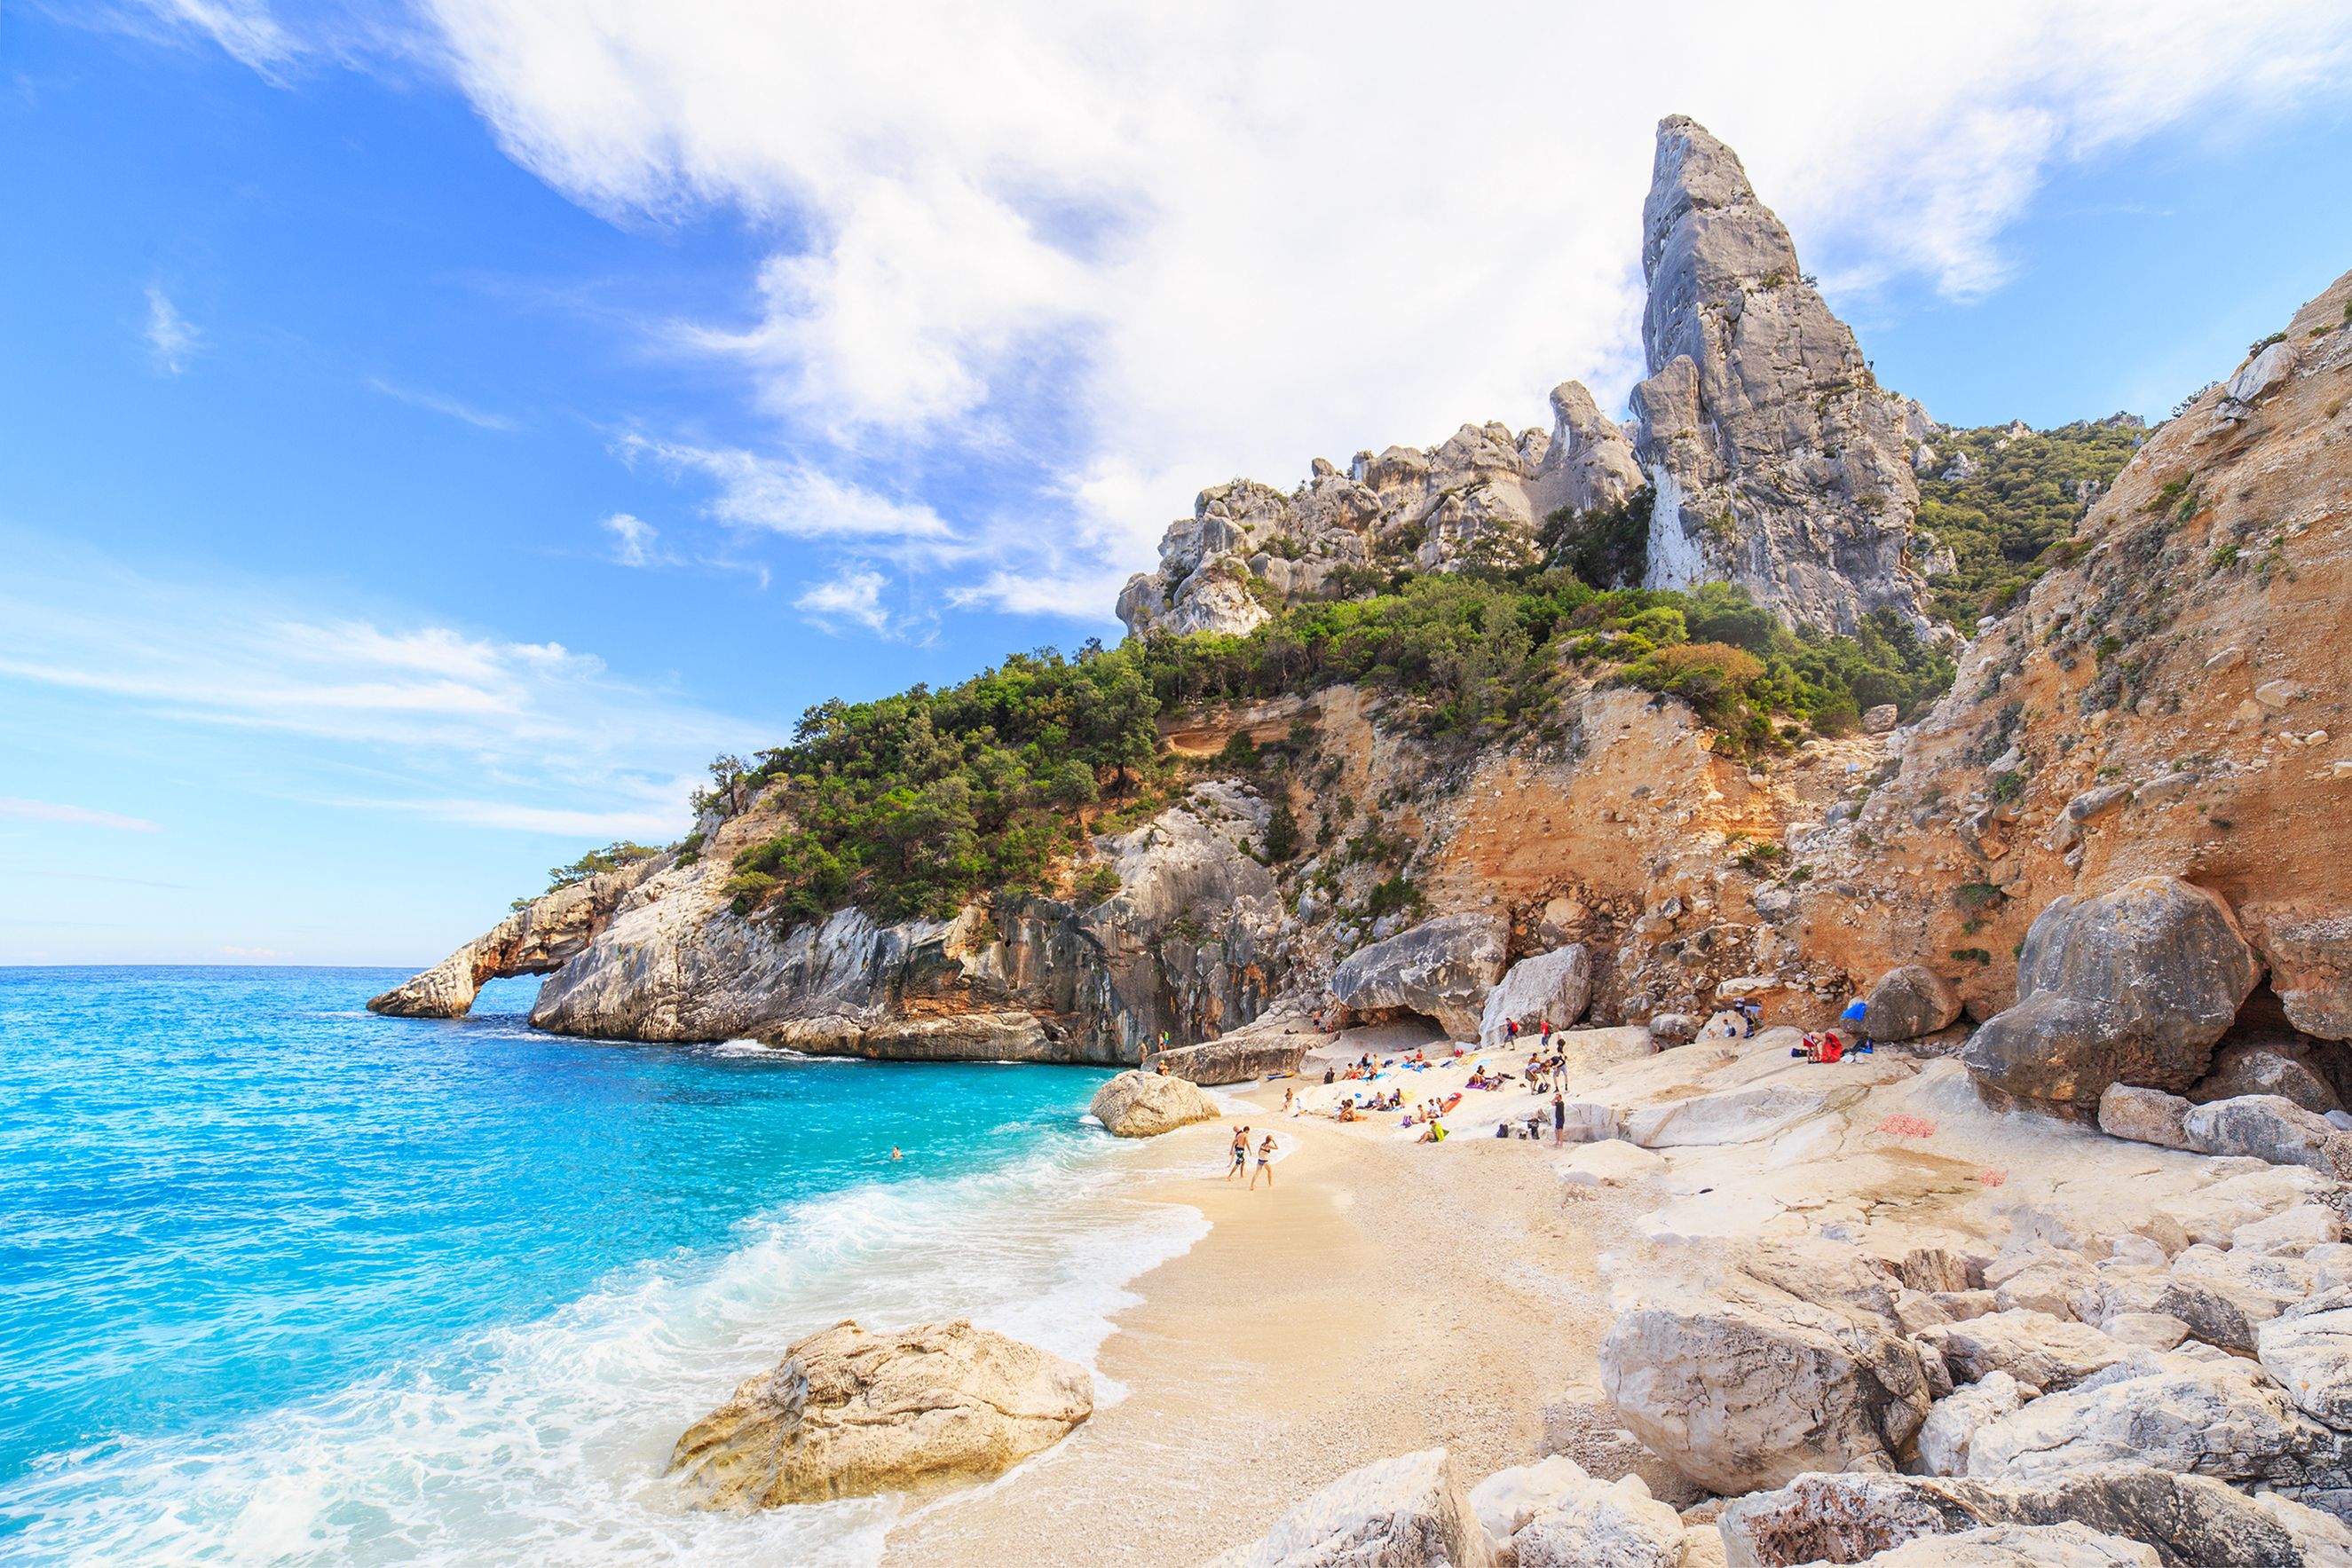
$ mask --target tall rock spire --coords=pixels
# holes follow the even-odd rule
[[[1788,231],[1757,196],[1734,152],[1687,116],[1660,121],[1652,188],[1644,205],[1643,258],[1648,294],[1643,330],[1649,377],[1633,391],[1637,456],[1654,486],[1648,585],[1662,587],[1728,580],[1790,619],[1843,632],[1883,605],[1919,623],[1918,584],[1902,558],[1919,497],[1907,456],[1904,401],[1876,385],[1853,335],[1802,274]]]

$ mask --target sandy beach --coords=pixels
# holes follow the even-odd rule
[[[1135,1282],[1143,1302],[1122,1313],[1098,1360],[1100,1376],[1128,1391],[1059,1447],[992,1485],[919,1506],[891,1532],[887,1565],[1043,1561],[1072,1564],[1190,1564],[1256,1536],[1301,1497],[1350,1469],[1388,1455],[1444,1444],[1475,1474],[1534,1458],[1541,1405],[1589,1369],[1607,1316],[1598,1299],[1594,1236],[1606,1233],[1607,1197],[1564,1197],[1546,1149],[1520,1139],[1457,1136],[1440,1148],[1412,1144],[1391,1115],[1355,1125],[1279,1114],[1283,1081],[1228,1097],[1261,1134],[1270,1125],[1291,1152],[1277,1163],[1276,1186],[1251,1191],[1221,1176],[1228,1124],[1203,1124],[1166,1135],[1154,1151],[1198,1167],[1138,1196],[1197,1207],[1214,1227],[1196,1247]]]

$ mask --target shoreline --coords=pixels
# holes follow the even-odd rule
[[[884,1565],[1016,1560],[1050,1538],[1056,1563],[1189,1565],[1256,1536],[1302,1496],[1369,1460],[1443,1443],[1468,1464],[1496,1469],[1534,1458],[1544,1403],[1589,1373],[1610,1313],[1598,1272],[1594,1205],[1568,1205],[1546,1152],[1523,1141],[1463,1138],[1435,1149],[1393,1137],[1391,1127],[1279,1115],[1280,1089],[1300,1078],[1218,1092],[1232,1114],[1150,1140],[1157,1166],[1135,1201],[1194,1208],[1210,1228],[1192,1247],[1126,1283],[1139,1302],[1118,1312],[1095,1359],[1098,1383],[1122,1391],[1062,1443],[992,1483],[912,1504],[888,1529]],[[1273,1131],[1288,1152],[1276,1164],[1274,1186],[1251,1191],[1221,1174],[1231,1123]]]

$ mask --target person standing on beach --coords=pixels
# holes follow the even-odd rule
[[[1552,1097],[1551,1107],[1555,1135],[1555,1148],[1564,1145],[1565,1103],[1563,1093],[1556,1089]]]
[[[1250,1143],[1248,1126],[1235,1128],[1231,1145],[1231,1163],[1225,1178],[1229,1181],[1244,1173]]]
[[[1276,1145],[1274,1136],[1268,1134],[1257,1147],[1255,1166],[1250,1179],[1249,1187],[1254,1190],[1259,1176],[1264,1176],[1269,1187],[1274,1184],[1274,1176],[1271,1166]]]

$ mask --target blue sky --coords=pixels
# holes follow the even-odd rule
[[[1109,599],[1200,486],[1244,472],[1286,486],[1314,455],[1441,439],[1462,420],[1539,423],[1551,382],[1580,376],[1614,404],[1635,375],[1638,213],[1655,117],[1692,111],[1737,146],[1889,383],[1958,423],[2164,412],[2352,263],[2352,209],[2311,172],[2352,167],[2347,21],[2323,5],[2222,22],[2155,5],[1895,26],[1863,8],[1775,68],[1735,38],[1696,47],[1675,78],[1601,68],[1565,107],[1556,51],[1645,58],[1637,17],[1539,7],[1481,37],[1404,12],[1385,30],[1214,8],[1144,24],[1071,7],[777,24],[771,7],[599,5],[556,22],[520,0],[383,9],[156,1],[0,11],[0,962],[431,961],[593,842],[674,836],[702,760],[781,740],[808,703],[958,678],[1012,649],[1118,635]],[[1367,92],[1409,25],[1423,84]],[[1798,68],[1837,74],[1838,92],[1790,91]]]

